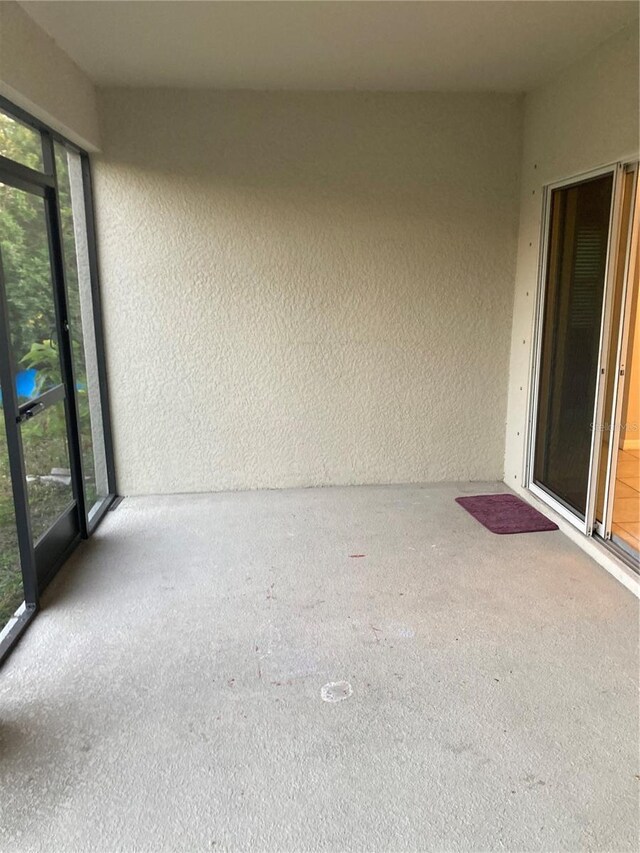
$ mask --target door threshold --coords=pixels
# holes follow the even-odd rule
[[[33,605],[27,605],[23,603],[9,620],[7,624],[0,633],[0,668],[23,635],[26,629],[37,613],[37,608]]]
[[[599,535],[588,536],[570,522],[541,499],[528,488],[510,486],[518,495],[545,515],[557,523],[560,530],[597,563],[624,586],[640,600],[640,576],[638,569],[629,565],[629,558],[624,559],[619,556],[615,544],[604,540]]]
[[[634,555],[618,544],[611,539],[607,540],[603,538],[596,532],[593,538],[600,543],[606,548],[618,559],[625,565],[640,577],[640,557]]]

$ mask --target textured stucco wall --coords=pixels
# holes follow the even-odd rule
[[[521,491],[524,481],[526,429],[530,397],[530,376],[541,229],[543,186],[619,160],[638,156],[639,140],[638,31],[634,27],[616,35],[549,83],[526,96],[521,187],[520,223],[510,363],[508,415],[505,448],[505,482],[513,488]]]
[[[16,104],[48,124],[81,146],[93,151],[100,146],[95,89],[86,75],[26,13],[18,4],[9,0],[0,0],[0,93]]]
[[[94,161],[98,235],[119,488],[125,494],[330,484],[501,478],[516,237],[521,131],[521,98],[505,95],[220,93],[155,90],[108,90],[99,94],[104,153]]]

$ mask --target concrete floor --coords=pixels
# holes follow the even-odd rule
[[[1,794],[0,849],[21,851],[374,850],[636,850],[638,838],[638,601],[559,532],[498,537],[486,531],[452,501],[456,495],[505,490],[501,484],[345,488],[126,499],[54,581],[44,609],[0,674]],[[348,681],[353,693],[341,702],[322,701],[324,684]]]

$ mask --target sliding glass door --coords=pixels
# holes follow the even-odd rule
[[[640,214],[637,163],[613,166],[576,180],[547,188],[543,258],[529,468],[529,489],[589,535],[594,533],[621,546],[630,556],[637,556],[640,533],[640,457],[638,397],[640,356],[638,340],[638,221]]]
[[[626,168],[622,182],[621,197],[620,230],[612,287],[611,337],[604,409],[604,422],[607,428],[602,431],[602,449],[598,474],[598,496],[596,508],[596,531],[624,551],[637,557],[640,547],[640,334],[639,313],[640,231],[640,192],[637,163]]]
[[[37,122],[0,109],[0,403],[2,418],[0,425],[0,659],[38,605],[40,592],[78,541],[91,533],[115,496],[101,332],[87,156]]]
[[[538,403],[533,474],[533,482],[579,517],[584,518],[586,513],[596,396],[605,281],[607,265],[613,184],[613,173],[608,173],[579,183],[555,189],[551,192],[547,268],[542,329]]]

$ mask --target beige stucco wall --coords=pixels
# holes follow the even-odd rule
[[[507,425],[505,448],[505,481],[511,487],[521,489],[524,482],[525,443],[530,396],[530,374],[544,185],[623,159],[637,157],[639,145],[638,29],[634,27],[618,34],[546,85],[526,96],[521,187],[520,222],[511,345]]]
[[[508,359],[515,259],[522,100],[515,96],[339,93],[290,94],[107,90],[99,97],[104,153],[94,161],[99,249],[119,488],[125,494],[326,484],[502,478]]]
[[[100,145],[95,90],[88,78],[55,43],[14,1],[0,0],[0,94],[38,118],[84,148],[95,151]]]

